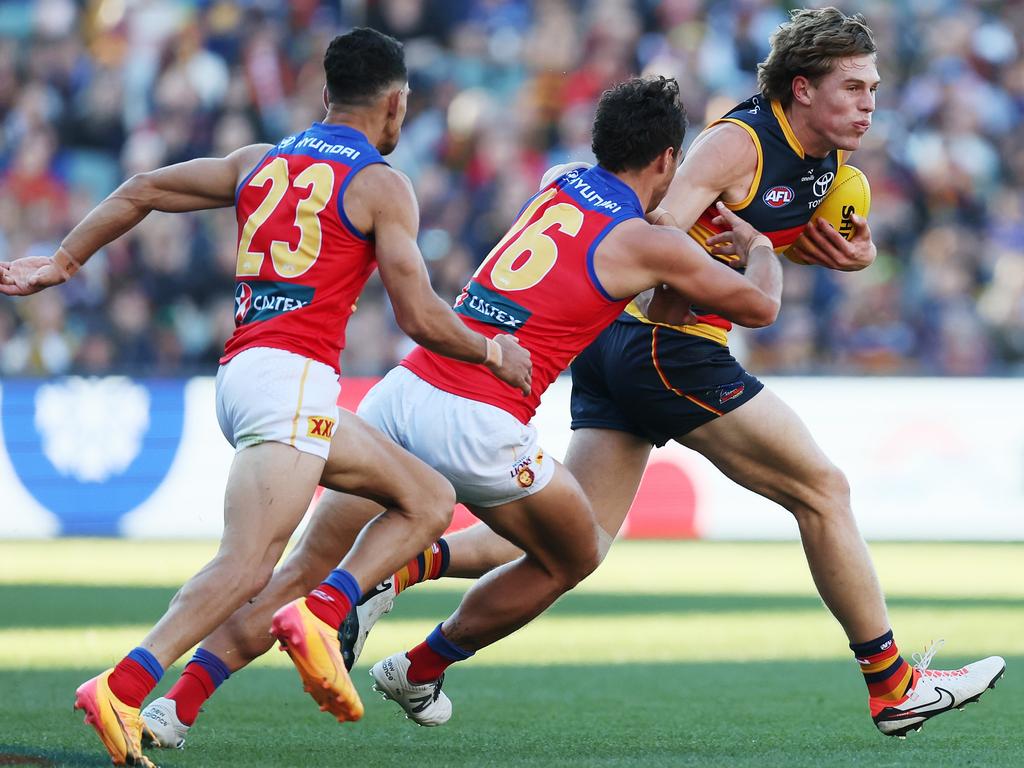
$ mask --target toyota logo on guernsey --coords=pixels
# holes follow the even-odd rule
[[[793,201],[795,197],[795,193],[793,189],[787,186],[780,185],[772,187],[765,192],[763,196],[763,200],[765,204],[772,208],[780,208],[788,204]]]
[[[827,172],[815,181],[813,187],[813,194],[817,197],[824,197],[828,191],[834,179],[834,173],[830,172]]]
[[[273,317],[305,307],[313,300],[315,289],[311,287],[292,283],[269,281],[242,281],[237,284],[235,294],[235,317],[236,325],[240,325],[267,320]]]

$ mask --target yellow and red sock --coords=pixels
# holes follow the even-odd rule
[[[177,718],[187,726],[193,725],[201,707],[213,694],[219,685],[230,676],[230,671],[220,658],[200,647],[186,666],[179,679],[166,694],[167,698],[175,701]]]
[[[411,560],[394,574],[394,586],[397,595],[409,587],[427,580],[434,580],[443,577],[448,568],[450,557],[448,543],[442,538]]]
[[[905,696],[913,681],[913,669],[901,656],[893,638],[893,634],[890,630],[882,636],[866,643],[850,644],[863,674],[868,688],[873,710],[898,702]]]

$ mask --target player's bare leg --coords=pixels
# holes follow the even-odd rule
[[[795,516],[813,579],[823,600],[846,632],[868,686],[871,715],[882,734],[901,736],[920,727],[929,718],[975,700],[1003,674],[1005,661],[992,656],[955,671],[929,670],[932,650],[912,668],[901,657],[891,630],[882,592],[864,541],[859,532],[851,509],[849,487],[844,475],[827,459],[795,412],[767,388],[739,408],[699,428],[678,441],[708,457],[729,479],[782,505]]]
[[[767,388],[745,404],[678,439],[680,443],[704,455],[731,480],[783,506],[795,516],[813,579],[821,596],[852,642],[865,642],[886,632],[890,625],[880,585],[851,508],[849,485],[843,473],[827,458],[796,413]]]
[[[331,488],[348,491],[382,504],[386,508],[365,527],[338,567],[304,598],[298,598],[278,609],[272,617],[271,632],[282,644],[296,666],[305,688],[322,708],[341,720],[355,720],[361,718],[363,707],[351,683],[336,639],[339,627],[362,593],[362,585],[376,584],[441,535],[450,520],[455,498],[451,484],[435,471],[353,415],[344,411],[338,423],[344,428],[344,443],[335,436],[322,483]],[[344,514],[344,510],[321,507],[317,515]]]
[[[150,764],[141,752],[142,722],[138,707],[167,667],[265,585],[290,536],[308,506],[325,460],[279,443],[265,443],[237,452],[231,467],[225,497],[225,527],[218,555],[176,593],[167,612],[136,649],[113,670],[109,670],[78,687],[75,706],[86,711],[86,721],[93,725],[115,763]]]
[[[554,477],[545,489],[519,500],[491,508],[473,507],[473,512],[501,536],[514,543],[526,554],[486,574],[469,589],[454,614],[440,625],[428,640],[406,654],[400,653],[377,663],[371,671],[377,691],[399,703],[410,718],[422,725],[440,725],[450,717],[451,703],[440,690],[440,681],[447,666],[508,635],[532,620],[594,569],[599,564],[597,527],[587,499],[578,484],[561,464],[556,464]]]
[[[275,572],[269,584],[255,597],[238,609],[203,641],[202,647],[218,656],[233,673],[270,650],[275,641],[269,630],[273,613],[283,605],[308,593],[322,581],[339,562],[339,557],[347,553],[365,524],[382,511],[382,507],[374,502],[359,497],[327,490],[317,502],[316,509],[298,543]]]
[[[598,558],[602,562],[625,519],[642,478],[652,446],[646,440],[622,431],[586,428],[574,431],[566,456],[565,466],[576,479],[590,502],[598,523]],[[522,556],[523,551],[482,522],[443,537],[449,560],[444,577],[479,578],[490,571]],[[391,609],[394,599],[401,591],[397,574],[383,581],[372,593],[367,593],[346,620],[342,638],[342,653],[350,669],[358,658],[368,635],[376,621]]]
[[[629,433],[616,430],[585,428],[574,431],[563,464],[576,479],[589,501],[599,527],[599,558],[603,560],[624,521],[641,482],[652,447],[648,441]],[[482,522],[445,536],[450,555],[449,565],[445,575],[450,578],[478,578],[490,571],[521,556],[523,551]]]
[[[217,555],[178,591],[166,614],[141,643],[166,667],[227,619],[237,608],[262,590],[267,583],[291,535],[308,508],[324,467],[324,459],[280,443],[263,443],[237,453],[229,475],[225,500],[225,528]]]
[[[141,713],[151,736],[148,740],[150,746],[181,748],[203,705],[225,679],[271,649],[276,641],[269,631],[274,612],[283,605],[305,595],[327,577],[342,555],[347,552],[366,523],[382,511],[381,506],[367,499],[327,490],[318,501],[313,515],[299,541],[261,592],[239,608],[203,641],[196,655],[167,694],[151,702]],[[224,674],[215,680],[209,673],[209,666],[223,665]]]
[[[504,538],[495,533],[485,523],[476,523],[468,527],[445,536],[449,546],[450,560],[445,576],[453,578],[477,579],[493,569],[523,555],[523,551]]]
[[[606,429],[582,428],[574,431],[566,453],[565,466],[574,476],[590,502],[600,529],[600,556],[603,560],[624,522],[638,490],[652,449],[651,442],[627,432]]]
[[[443,630],[449,639],[467,650],[475,651],[515,631],[544,611],[554,600],[592,572],[599,561],[597,531],[589,503],[579,486],[563,466],[556,465],[555,476],[546,488],[536,494],[493,508],[474,508],[473,512],[499,535],[516,543],[525,555],[488,573],[469,590],[457,610],[443,625]]]

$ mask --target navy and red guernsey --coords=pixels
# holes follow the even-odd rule
[[[723,123],[730,123],[741,127],[750,135],[757,152],[757,168],[746,199],[729,206],[738,216],[769,237],[776,251],[781,252],[789,248],[801,234],[834,181],[837,170],[844,160],[842,151],[836,150],[820,158],[807,156],[791,127],[780,102],[757,95],[738,105],[723,117],[710,123],[706,130]],[[732,324],[724,318],[694,307],[699,323],[674,327],[685,333],[704,337],[725,345]],[[719,213],[713,204],[703,212],[688,233],[710,253],[706,240],[723,230],[711,222]],[[626,310],[635,319],[646,320],[634,304]],[[730,257],[714,257],[728,263]]]
[[[603,239],[618,223],[645,215],[634,190],[598,165],[584,171],[576,169],[558,178],[530,199],[511,228],[483,262],[453,305],[468,327],[489,337],[511,332],[531,354],[533,367],[531,395],[524,397],[520,391],[496,378],[485,367],[445,358],[418,347],[400,363],[440,390],[499,407],[528,424],[546,388],[569,364],[623,309],[632,297],[621,299],[610,296],[601,285],[594,270],[594,253]]]
[[[238,234],[235,303],[235,330],[225,347],[222,364],[244,350],[255,347],[269,347],[289,351],[324,363],[340,373],[340,353],[344,347],[346,326],[358,297],[376,266],[373,243],[350,223],[343,209],[344,191],[360,169],[385,161],[362,133],[347,126],[316,123],[302,133],[287,137],[269,151],[239,185],[236,195]]]

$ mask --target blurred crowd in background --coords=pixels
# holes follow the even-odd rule
[[[452,300],[552,164],[591,157],[589,129],[600,91],[633,73],[678,76],[690,118],[689,143],[703,126],[755,91],[755,66],[767,53],[768,40],[793,4],[759,0],[167,0],[6,0],[0,5],[0,260],[52,252],[71,226],[125,177],[196,156],[222,155],[246,143],[277,140],[322,118],[322,55],[330,38],[354,25],[369,25],[404,40],[412,90],[403,138],[391,161],[412,178],[422,211],[420,243],[438,294]],[[1024,371],[1024,5],[1018,2],[876,1],[834,4],[864,13],[877,38],[882,79],[873,127],[851,162],[865,171],[874,190],[870,222],[879,254],[871,269],[849,275],[787,264],[783,311],[774,327],[733,334],[733,350],[756,374],[872,374],[1019,375]],[[192,215],[152,214],[129,235],[99,252],[72,282],[27,299],[0,298],[0,373],[7,375],[97,374],[168,375],[211,374],[233,324],[234,218],[231,209]],[[378,282],[372,282],[350,324],[343,366],[347,375],[381,375],[408,349]]]

